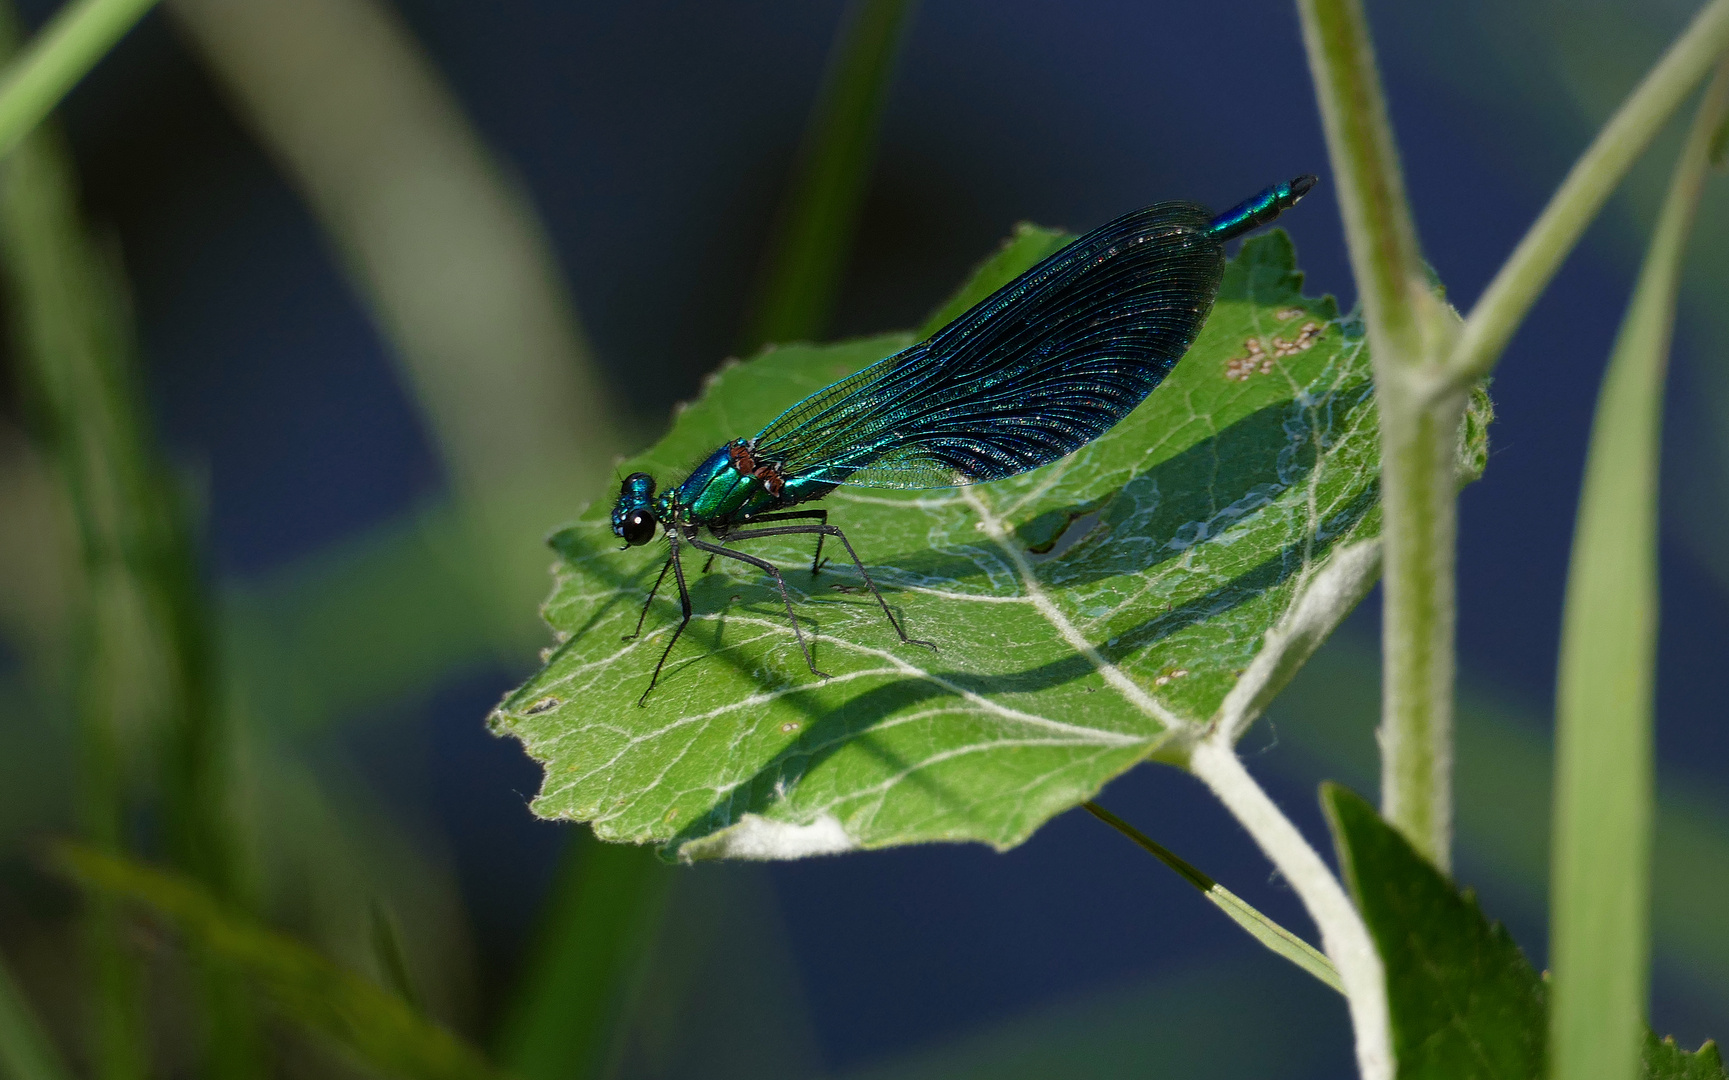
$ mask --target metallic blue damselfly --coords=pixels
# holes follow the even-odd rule
[[[647,611],[670,570],[679,588],[682,615],[638,704],[643,704],[693,613],[680,553],[681,546],[750,564],[774,578],[808,667],[819,676],[781,571],[770,562],[726,546],[739,541],[801,533],[818,537],[811,572],[820,572],[823,538],[837,537],[903,643],[932,646],[907,635],[844,534],[823,509],[792,510],[844,485],[900,489],[941,488],[1000,480],[1048,464],[1101,436],[1131,412],[1162,381],[1189,348],[1212,307],[1223,274],[1225,242],[1272,221],[1314,187],[1316,177],[1305,175],[1268,188],[1221,215],[1189,202],[1164,202],[1125,215],[1064,246],[927,339],[820,390],[786,410],[755,435],[720,446],[680,483],[657,494],[655,479],[643,472],[626,477],[611,517],[613,532],[633,547],[663,532],[670,550],[631,638],[640,633]]]

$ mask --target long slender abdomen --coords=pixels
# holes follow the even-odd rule
[[[1211,223],[1209,233],[1221,243],[1270,223],[1301,199],[1317,182],[1316,176],[1305,174],[1288,182],[1274,185],[1265,189],[1249,199],[1216,216]]]

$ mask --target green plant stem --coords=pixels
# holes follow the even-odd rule
[[[1444,871],[1449,869],[1453,827],[1453,760],[1457,512],[1456,446],[1467,399],[1459,394],[1438,402],[1421,402],[1407,374],[1390,374],[1377,362],[1384,556],[1382,638],[1383,657],[1382,712],[1378,736],[1382,757],[1382,814],[1429,860]]]
[[[1365,311],[1376,359],[1411,365],[1423,359],[1422,310],[1428,300],[1428,288],[1365,15],[1360,0],[1299,0],[1298,6],[1308,58],[1324,128],[1354,274]]]
[[[1658,610],[1657,497],[1664,383],[1686,243],[1709,164],[1710,143],[1729,113],[1729,60],[1722,60],[1698,111],[1674,175],[1602,384],[1587,459],[1566,593],[1558,687],[1550,958],[1554,974],[1550,1034],[1552,1074],[1574,1080],[1608,1080],[1633,1075],[1639,1057],[1649,977],[1650,874],[1653,820],[1653,722]]]
[[[1352,1022],[1357,1063],[1362,1080],[1393,1080],[1394,1064],[1384,969],[1364,921],[1322,858],[1256,782],[1237,757],[1228,730],[1216,728],[1192,749],[1187,766],[1235,817],[1295,891],[1319,929],[1325,954],[1335,967],[1343,985]]]
[[[1207,899],[1270,950],[1285,958],[1329,987],[1342,994],[1345,990],[1336,968],[1325,956],[1297,935],[1262,913],[1208,876],[1119,817],[1094,802],[1089,801],[1082,804],[1086,810],[1158,859],[1195,887]]]
[[[1298,0],[1304,38],[1339,194],[1353,271],[1361,293],[1375,372],[1382,444],[1383,596],[1382,813],[1427,857],[1442,869],[1449,867],[1452,823],[1452,714],[1455,612],[1456,446],[1467,395],[1461,390],[1436,400],[1425,392],[1454,320],[1427,285],[1361,0]]]
[[[0,1075],[15,1080],[71,1080],[72,1074],[56,1049],[48,1039],[27,1000],[4,962],[0,960]]]
[[[1448,356],[1446,381],[1437,384],[1436,392],[1456,392],[1490,373],[1525,315],[1636,159],[1703,78],[1729,42],[1729,0],[1712,0],[1697,16],[1594,139],[1473,308]]]
[[[0,77],[0,156],[10,153],[30,130],[43,121],[69,90],[152,8],[157,0],[74,0],[63,7]]]
[[[740,346],[747,355],[766,343],[814,339],[823,333],[832,310],[853,239],[900,39],[914,0],[855,0],[844,17],[823,86],[812,115],[755,311]]]

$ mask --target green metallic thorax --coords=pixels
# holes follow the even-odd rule
[[[743,472],[737,467],[733,444],[719,449],[694,470],[684,482],[662,494],[657,503],[657,514],[664,522],[721,527],[789,504],[770,492],[763,478]]]

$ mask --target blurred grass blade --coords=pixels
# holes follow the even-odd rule
[[[1266,916],[1199,870],[1098,804],[1090,801],[1081,804],[1092,814],[1156,857],[1195,887],[1210,901],[1264,945],[1341,994],[1345,992],[1337,970],[1329,959],[1298,936]]]
[[[814,108],[758,298],[739,351],[748,356],[765,343],[816,339],[826,328],[851,248],[900,39],[915,0],[855,0],[844,16],[818,101]]]
[[[69,90],[147,13],[157,0],[74,0],[62,7],[25,50],[0,75],[0,157],[10,152],[31,129],[42,122]]]
[[[451,860],[436,840],[402,827],[385,799],[353,771],[324,759],[314,766],[305,750],[265,737],[248,743],[248,760],[259,762],[247,804],[248,816],[256,821],[256,859],[261,909],[280,919],[275,925],[335,963],[400,993],[406,981],[418,1000],[406,999],[414,1008],[458,1027],[473,1013],[474,951]],[[378,942],[367,910],[375,905],[383,911],[396,945]],[[392,976],[392,961],[379,953],[400,948],[402,973]]]
[[[0,960],[0,1075],[10,1080],[71,1080],[72,1075],[54,1046],[48,1039],[23,993],[4,963]]]
[[[531,526],[516,518],[518,544],[533,548],[534,592],[543,587],[544,563],[537,545],[548,500],[582,498],[590,485],[607,475],[618,442],[613,408],[593,364],[550,244],[526,195],[500,168],[444,80],[390,5],[374,0],[173,0],[167,5],[264,147],[286,172],[343,258],[357,294],[395,350],[460,493],[470,499],[528,485],[539,493]]]
[[[113,689],[123,667],[125,592],[109,572],[112,550],[96,532],[95,500],[88,489],[96,473],[74,416],[66,415],[79,397],[78,376],[91,376],[89,328],[78,316],[89,282],[72,271],[74,251],[57,231],[69,187],[62,156],[36,151],[55,137],[40,131],[19,152],[0,163],[0,266],[4,271],[18,359],[18,374],[36,438],[76,522],[79,551],[67,562],[80,568],[72,648],[78,758],[77,823],[87,841],[106,850],[119,850],[125,822],[122,734],[128,718]],[[104,1080],[141,1080],[148,1069],[141,976],[138,960],[125,948],[113,905],[99,900],[85,908],[80,938],[90,994],[91,1044],[96,1074]],[[18,48],[20,30],[11,4],[0,4],[0,52],[9,56]]]
[[[455,525],[478,585],[459,600],[469,622],[492,621],[527,635],[540,630],[533,609],[545,592],[544,534],[549,520],[596,493],[620,447],[618,413],[590,353],[551,244],[528,197],[494,158],[445,81],[390,5],[379,0],[173,0],[167,5],[261,143],[291,179],[341,258],[356,293],[389,343],[446,466],[457,498]]]
[[[117,852],[122,846],[126,805],[124,762],[154,741],[160,756],[163,836],[175,861],[226,897],[236,890],[229,784],[230,761],[208,604],[186,501],[157,441],[137,373],[127,291],[110,254],[91,241],[82,223],[71,157],[52,128],[32,132],[6,160],[0,187],[0,254],[9,283],[31,422],[71,506],[77,529],[82,590],[76,685],[83,743],[83,828],[93,844]],[[138,1076],[144,1051],[137,1029],[136,982],[101,904],[96,904],[89,933],[102,1002],[98,1025],[104,1076]],[[246,998],[217,967],[202,972],[208,1070],[220,1080],[258,1072]]]
[[[401,938],[401,931],[396,919],[381,900],[374,898],[369,903],[370,939],[375,960],[390,989],[416,1010],[424,1010],[424,1003],[414,984]]]
[[[601,843],[585,828],[571,838],[558,882],[543,910],[543,925],[519,994],[504,1022],[499,1042],[499,1058],[522,1080],[572,1080],[607,1075],[628,1010],[632,991],[653,938],[673,873],[647,848]]]
[[[81,942],[84,953],[85,975],[91,987],[92,1048],[97,1076],[104,1080],[141,1080],[149,1074],[150,1048],[143,988],[143,965],[125,943],[117,906],[106,898],[92,898],[84,913]]]
[[[174,925],[190,946],[219,956],[247,974],[289,1020],[336,1043],[361,1063],[383,1075],[428,1080],[490,1080],[503,1077],[472,1048],[385,989],[335,965],[296,940],[258,924],[224,904],[189,878],[82,846],[63,844],[54,850],[57,866],[83,886],[141,904]]]
[[[1708,152],[1708,158],[1711,165],[1715,167],[1722,167],[1729,158],[1729,117],[1719,125],[1711,137]]]
[[[1589,447],[1566,595],[1559,676],[1550,954],[1554,977],[1550,1036],[1553,1074],[1573,1080],[1619,1080],[1634,1075],[1648,990],[1651,850],[1653,814],[1653,696],[1657,625],[1657,494],[1663,389],[1685,245],[1706,173],[1711,139],[1729,109],[1729,61],[1721,61],[1688,137],[1602,384]]]

